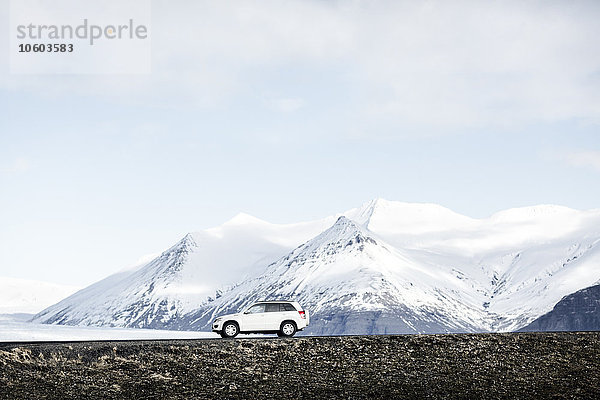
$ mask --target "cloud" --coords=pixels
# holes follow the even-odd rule
[[[334,97],[327,106],[345,124],[357,130],[398,132],[402,128],[425,128],[441,130],[554,122],[575,119],[593,123],[600,122],[600,52],[594,50],[600,48],[600,3],[593,1],[547,3],[543,1],[521,2],[436,1],[418,2],[409,1],[339,2],[305,1],[205,2],[180,0],[168,2],[152,2],[152,74],[145,76],[88,76],[11,78],[11,87],[47,93],[75,92],[84,95],[109,97],[119,102],[137,102],[155,106],[176,107],[183,105],[206,109],[227,107],[254,102],[258,93],[281,93],[280,86],[314,83],[309,96],[301,93],[302,103],[283,99],[265,104],[267,108],[290,112],[326,95]],[[296,79],[295,70],[304,80]]]
[[[581,151],[577,152],[571,152],[566,154],[563,158],[567,163],[573,166],[580,167],[588,167],[600,172],[600,151]]]
[[[278,98],[268,101],[269,107],[274,110],[285,113],[293,112],[298,110],[304,106],[304,100],[300,98]]]
[[[30,162],[27,158],[19,157],[13,160],[13,162],[6,166],[0,168],[0,173],[5,174],[14,174],[23,173],[29,171],[32,167]]]

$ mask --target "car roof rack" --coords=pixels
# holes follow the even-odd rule
[[[259,300],[255,302],[259,302],[266,303],[271,302],[294,302],[293,300],[283,299],[278,299],[276,300]]]

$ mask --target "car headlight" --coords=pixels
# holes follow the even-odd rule
[[[214,322],[215,323],[216,323],[222,320],[224,318],[221,317],[219,317],[215,319]]]

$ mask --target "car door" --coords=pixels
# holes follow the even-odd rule
[[[279,330],[281,323],[283,320],[283,314],[281,311],[279,303],[267,303],[265,306],[265,323],[266,329],[272,331]]]
[[[264,330],[265,312],[265,303],[260,303],[252,306],[246,310],[243,314],[240,330],[245,331],[257,331]]]
[[[292,304],[288,303],[282,303],[280,306],[281,314],[281,318],[283,319],[295,321],[297,325],[298,323],[298,312],[296,309]]]

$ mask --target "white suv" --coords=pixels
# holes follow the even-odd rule
[[[281,337],[291,337],[298,331],[302,330],[309,325],[309,315],[308,311],[303,310],[298,302],[290,301],[262,301],[253,304],[240,313],[224,315],[216,318],[212,325],[212,331],[220,334],[223,338],[234,337],[241,333],[276,333]]]

